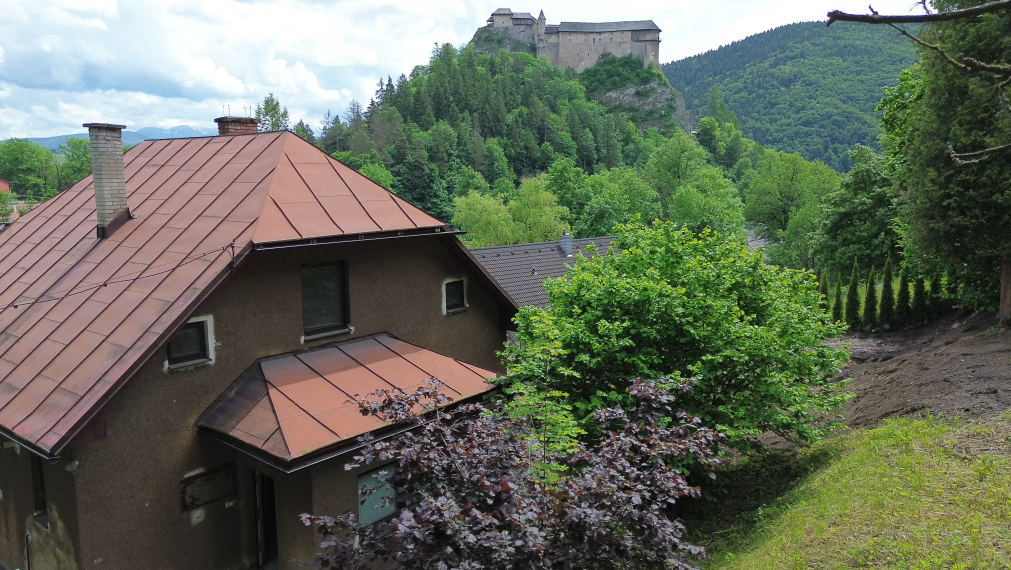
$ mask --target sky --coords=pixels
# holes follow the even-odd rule
[[[12,137],[40,137],[82,132],[82,123],[107,122],[127,125],[128,129],[185,125],[214,127],[213,119],[224,114],[243,115],[272,91],[288,109],[293,123],[302,118],[315,127],[326,110],[341,114],[353,98],[368,102],[380,77],[398,77],[427,62],[435,43],[465,44],[498,6],[536,14],[543,9],[548,22],[652,20],[661,28],[660,59],[663,63],[695,55],[778,26],[801,21],[824,20],[829,10],[867,13],[867,0],[689,0],[601,2],[543,0],[538,4],[510,4],[504,0],[133,0],[0,0],[0,140]],[[903,14],[914,10],[915,0],[877,0],[872,5],[881,14]]]

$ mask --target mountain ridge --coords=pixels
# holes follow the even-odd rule
[[[132,146],[149,139],[165,139],[213,136],[217,134],[217,129],[197,127],[186,125],[181,125],[167,129],[152,127],[143,127],[134,131],[126,130],[122,131],[123,142],[124,146]],[[51,151],[56,151],[60,145],[65,143],[68,138],[88,138],[88,133],[84,132],[48,137],[42,137],[26,138],[25,140],[37,143]]]

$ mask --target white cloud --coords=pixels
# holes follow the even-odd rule
[[[0,139],[15,136],[47,136],[80,131],[83,121],[116,121],[135,127],[189,125],[210,126],[224,104],[237,114],[273,91],[289,109],[293,120],[304,118],[314,125],[325,110],[341,111],[353,97],[366,101],[373,95],[377,78],[410,73],[414,66],[426,63],[434,43],[464,44],[502,2],[497,0],[380,0],[370,3],[348,0],[133,0],[4,0],[4,17],[0,19]],[[676,0],[664,4],[639,0],[618,4],[547,0],[537,4],[510,6],[516,11],[545,12],[549,22],[653,19],[662,30],[661,59],[667,61],[693,55],[771,28],[793,22],[823,19],[830,9],[864,12],[866,0]],[[913,0],[885,0],[874,4],[881,13],[905,13]]]

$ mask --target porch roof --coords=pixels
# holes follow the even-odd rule
[[[386,427],[385,423],[372,416],[363,416],[352,399],[354,395],[365,396],[376,390],[398,388],[410,394],[428,378],[436,378],[446,386],[447,395],[457,402],[489,391],[494,387],[486,380],[495,377],[495,373],[400,340],[385,332],[365,337],[260,359],[236,379],[197,420],[196,427],[220,437],[257,456],[286,465],[323,454],[365,433]]]

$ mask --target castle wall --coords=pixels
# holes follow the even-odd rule
[[[632,55],[648,64],[659,65],[658,51],[659,41],[657,32],[621,31],[617,32],[565,32],[559,33],[557,62],[552,61],[553,64],[568,67],[581,71],[593,66],[603,54],[608,53],[618,57]]]

